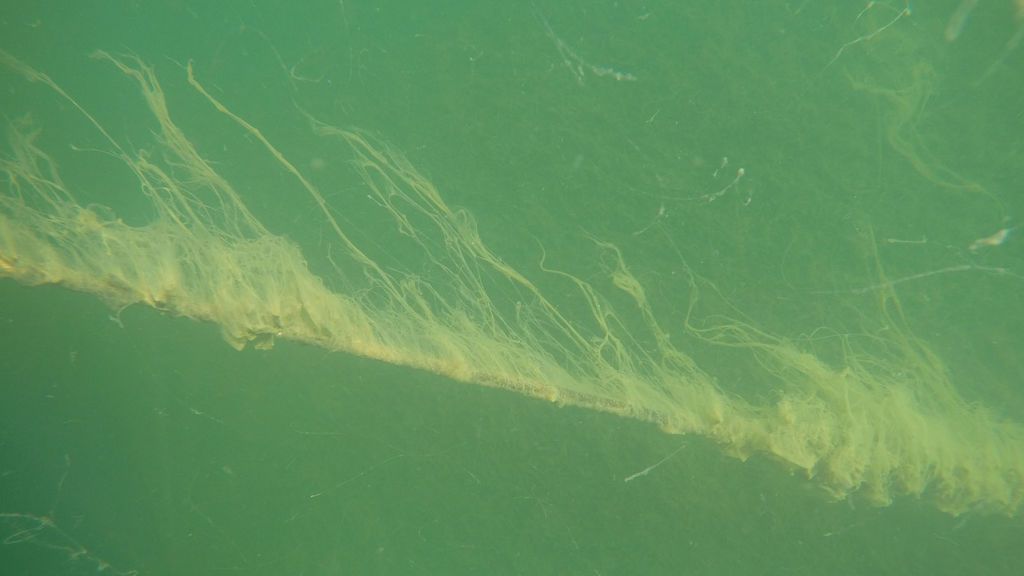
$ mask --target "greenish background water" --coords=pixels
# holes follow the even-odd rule
[[[0,46],[49,74],[130,148],[149,146],[151,125],[137,93],[116,71],[87,58],[95,48],[136,54],[160,73],[176,122],[238,187],[266,226],[301,243],[313,269],[327,273],[322,216],[229,122],[211,122],[207,104],[188,92],[181,66],[191,59],[202,82],[315,177],[341,211],[346,230],[389,266],[416,267],[415,259],[378,240],[386,220],[362,199],[358,180],[337,157],[311,143],[296,104],[333,124],[370,129],[404,151],[453,204],[473,211],[484,239],[509,262],[535,275],[542,244],[551,263],[607,288],[590,236],[616,242],[650,293],[664,326],[681,326],[689,297],[683,263],[719,288],[700,302],[699,314],[729,313],[831,359],[839,353],[837,334],[863,335],[863,354],[874,352],[871,336],[885,333],[879,285],[894,280],[909,327],[947,363],[959,392],[1010,419],[1024,420],[1021,374],[1024,250],[1013,230],[1004,244],[971,251],[972,242],[1019,223],[1022,167],[1021,57],[1011,44],[1019,30],[1010,1],[979,5],[953,43],[943,37],[960,2],[932,2],[900,17],[903,5],[832,2],[349,2],[37,3],[0,11]],[[447,381],[423,373],[283,343],[271,351],[232,351],[213,328],[131,307],[118,317],[91,296],[0,282],[0,529],[0,565],[15,575],[137,571],[141,574],[671,574],[1016,573],[1023,558],[1021,521],[976,512],[955,519],[907,497],[886,508],[828,500],[813,483],[761,457],[740,463],[699,438],[668,436],[648,425]],[[43,137],[84,203],[105,204],[130,223],[151,217],[130,175],[111,160],[70,150],[104,145],[82,122],[56,125],[40,112]],[[750,365],[695,342],[687,350],[728,388],[751,399],[772,394]],[[1,101],[8,119],[39,109],[68,114],[62,105],[35,101],[7,75]],[[652,472],[626,484],[623,479],[675,453]]]

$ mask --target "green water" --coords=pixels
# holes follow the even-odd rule
[[[959,1],[914,5],[829,2],[358,2],[286,2],[49,3],[0,8],[0,47],[46,72],[124,142],[146,147],[153,128],[138,95],[116,72],[87,58],[95,48],[135,54],[162,75],[174,117],[221,172],[231,177],[268,229],[294,239],[330,285],[323,217],[285,174],[245,149],[246,136],[228,123],[215,124],[181,80],[189,59],[206,86],[318,179],[354,237],[386,265],[432,273],[400,248],[381,244],[383,220],[343,161],[310,146],[298,106],[333,124],[363,128],[385,137],[433,181],[449,202],[473,212],[484,240],[510,263],[536,275],[543,246],[548,262],[608,289],[591,237],[619,244],[667,329],[681,332],[690,297],[685,269],[715,283],[696,306],[696,315],[729,314],[834,361],[842,355],[838,335],[850,335],[864,353],[884,354],[883,296],[893,287],[909,328],[944,360],[959,393],[1010,420],[1023,421],[1024,244],[1017,235],[1024,164],[1021,58],[1013,43],[1019,24],[1010,1],[979,4],[952,42],[945,39]],[[117,314],[91,296],[2,280],[0,294],[0,563],[5,574],[385,574],[1014,574],[1024,558],[1022,520],[976,511],[954,518],[908,496],[880,509],[857,499],[834,503],[814,483],[766,458],[734,460],[705,439],[665,435],[653,426],[449,381],[419,372],[282,342],[271,351],[232,351],[212,327],[134,307]],[[82,204],[110,205],[129,223],[153,217],[131,178],[114,160],[70,151],[104,146],[94,131],[41,118],[42,140],[81,186],[73,191]],[[686,350],[728,390],[748,398],[771,398],[772,389],[749,361],[694,341]],[[4,75],[0,107],[12,119],[41,107]]]

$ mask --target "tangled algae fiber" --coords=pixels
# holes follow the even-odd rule
[[[378,222],[388,221],[387,240],[361,246],[353,227],[369,219],[345,205],[240,113],[209,89],[191,64],[158,78],[153,68],[135,57],[98,52],[90,66],[115,68],[146,106],[150,142],[125,142],[55,80],[9,53],[0,54],[6,82],[18,82],[58,114],[71,115],[105,144],[101,150],[80,148],[74,154],[116,159],[148,205],[148,220],[125,222],[114,208],[81,200],[77,182],[66,181],[52,151],[43,144],[48,122],[41,114],[8,118],[0,167],[5,175],[0,194],[0,275],[28,285],[54,284],[98,296],[116,310],[138,304],[219,326],[229,345],[270,348],[278,338],[428,371],[467,383],[500,388],[561,404],[578,406],[654,423],[667,433],[703,435],[740,459],[763,453],[804,472],[840,499],[855,493],[881,505],[900,495],[923,496],[951,514],[979,508],[1014,514],[1024,498],[1024,428],[959,395],[941,358],[906,328],[891,283],[881,282],[879,314],[890,327],[872,355],[848,345],[840,361],[827,362],[793,341],[772,335],[746,321],[720,315],[697,318],[697,303],[714,285],[683,264],[686,278],[678,301],[691,311],[673,339],[627,262],[628,254],[612,243],[592,238],[593,258],[602,262],[609,293],[598,291],[593,280],[549,265],[542,238],[538,270],[528,276],[490,249],[471,214],[448,205],[439,190],[398,151],[367,131],[333,126],[298,108],[302,131],[356,174]],[[330,238],[325,254],[305,254],[296,242],[271,231],[250,208],[246,191],[207,156],[176,118],[180,98],[192,113],[232,129],[280,173],[279,181],[314,207]],[[776,383],[769,394],[743,395],[700,365],[686,343],[747,357],[764,381]],[[383,263],[380,255],[394,251],[421,267],[404,269]],[[563,285],[556,298],[541,285]],[[160,82],[173,82],[176,90],[166,92]]]

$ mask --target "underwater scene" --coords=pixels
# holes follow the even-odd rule
[[[0,564],[5,574],[533,574],[1018,574],[1024,558],[1024,186],[1024,1],[825,1],[411,2],[407,0],[41,2],[0,8]]]

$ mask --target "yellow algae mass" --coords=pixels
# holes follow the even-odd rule
[[[56,160],[41,142],[40,133],[49,129],[44,115],[7,119],[7,141],[0,160],[5,182],[0,190],[0,275],[31,285],[57,284],[98,296],[117,309],[140,303],[168,313],[217,324],[231,346],[268,348],[279,338],[425,370],[464,382],[510,390],[542,399],[652,422],[669,433],[704,435],[738,458],[765,453],[806,474],[839,498],[857,493],[880,505],[899,495],[928,496],[940,509],[956,514],[975,507],[1016,514],[1024,497],[1024,428],[960,397],[942,360],[904,325],[891,281],[873,287],[880,295],[879,318],[888,328],[872,336],[877,346],[867,349],[845,344],[841,360],[824,361],[810,348],[723,313],[700,318],[698,300],[714,286],[685,267],[687,292],[675,304],[690,309],[674,336],[650,302],[646,286],[627,264],[626,252],[608,241],[591,239],[592,259],[601,262],[609,292],[598,290],[595,281],[542,262],[536,275],[527,275],[490,249],[473,216],[447,204],[441,192],[399,151],[365,131],[335,127],[301,110],[299,130],[319,141],[328,155],[343,150],[374,213],[374,227],[386,221],[391,232],[384,251],[413,250],[420,269],[386,266],[354,234],[365,217],[328,194],[260,130],[207,87],[191,64],[166,80],[174,83],[176,98],[167,96],[154,69],[136,58],[99,52],[94,66],[115,66],[140,95],[150,117],[135,119],[152,127],[152,142],[127,144],[53,79],[11,55],[0,54],[7,81],[33,86],[76,115],[105,141],[103,153],[118,160],[152,209],[148,222],[125,222],[111,207],[79,200],[75,181],[65,181]],[[214,163],[176,122],[177,99],[191,98],[189,109],[236,131],[261,155],[238,159],[276,165],[291,194],[313,204],[332,249],[320,258],[317,274],[299,244],[268,229],[249,207],[245,189]],[[704,368],[687,345],[740,355],[755,371],[749,380],[772,387],[752,394]],[[567,287],[555,297],[542,287],[548,278],[560,281]],[[918,171],[935,180],[916,157],[906,153]]]

